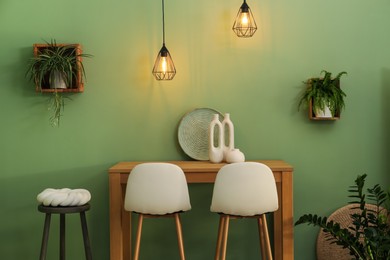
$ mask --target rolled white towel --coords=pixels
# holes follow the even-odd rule
[[[43,202],[47,196],[49,196],[54,193],[56,192],[56,190],[51,188],[48,188],[46,189],[37,195],[37,199],[39,202]]]
[[[75,189],[71,192],[74,193],[75,193],[79,194],[80,198],[79,204],[80,203],[81,205],[85,204],[90,201],[91,197],[91,195],[89,191],[85,189]]]
[[[89,202],[91,198],[91,195],[89,191],[85,189],[73,189],[65,188],[59,189],[47,188],[37,195],[37,201],[41,203],[45,206],[78,206],[83,205]]]

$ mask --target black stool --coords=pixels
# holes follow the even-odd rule
[[[40,256],[40,260],[45,260],[46,256],[48,241],[50,225],[51,218],[51,214],[60,214],[60,260],[65,260],[65,214],[80,213],[81,224],[83,236],[85,255],[87,260],[92,260],[91,248],[89,238],[86,219],[85,214],[90,208],[89,204],[78,206],[70,206],[62,207],[60,206],[56,207],[40,205],[37,207],[40,212],[46,213],[43,235]]]

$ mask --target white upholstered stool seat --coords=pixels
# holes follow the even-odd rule
[[[262,259],[272,259],[272,254],[270,245],[267,225],[265,213],[277,211],[278,207],[278,198],[274,176],[270,168],[263,164],[255,162],[244,162],[225,165],[218,172],[215,182],[210,210],[220,214],[220,219],[217,246],[215,259],[226,259],[226,250],[229,224],[229,220],[233,218],[256,218],[258,221],[258,225],[262,255]]]
[[[179,214],[191,209],[187,183],[184,173],[181,168],[176,165],[168,163],[143,163],[134,167],[129,176],[127,184],[124,205],[125,210],[139,214],[138,227],[134,255],[135,260],[139,259],[139,254],[142,225],[144,217],[174,217],[176,225],[179,244],[180,256],[182,260],[185,259],[180,218]]]

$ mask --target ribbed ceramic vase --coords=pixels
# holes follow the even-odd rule
[[[218,163],[222,162],[224,158],[223,145],[223,129],[222,124],[219,120],[219,116],[218,114],[214,114],[213,120],[211,122],[209,128],[209,160],[214,163]],[[215,139],[217,139],[217,142],[215,142]]]

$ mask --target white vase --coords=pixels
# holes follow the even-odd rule
[[[214,117],[210,124],[209,129],[209,160],[214,163],[219,163],[223,161],[224,157],[223,148],[222,143],[223,145],[223,131],[222,124],[219,120],[219,115],[214,113]],[[217,143],[214,143],[215,139],[214,137],[217,132]]]
[[[65,89],[67,88],[66,84],[64,80],[64,76],[58,71],[54,71],[52,81],[53,79],[53,84],[49,85],[52,87],[50,88],[59,89]]]
[[[223,144],[224,158],[226,162],[227,153],[231,150],[234,149],[234,126],[230,118],[230,114],[229,113],[225,113],[224,119],[222,122]],[[225,137],[224,135],[226,134],[227,136]]]
[[[323,110],[317,109],[315,112],[316,117],[326,118],[330,118],[333,117],[331,112],[329,108],[329,106],[325,105],[324,109]]]
[[[245,157],[243,153],[238,149],[231,149],[226,153],[226,157],[225,159],[227,163],[234,163],[243,162],[245,161]]]

